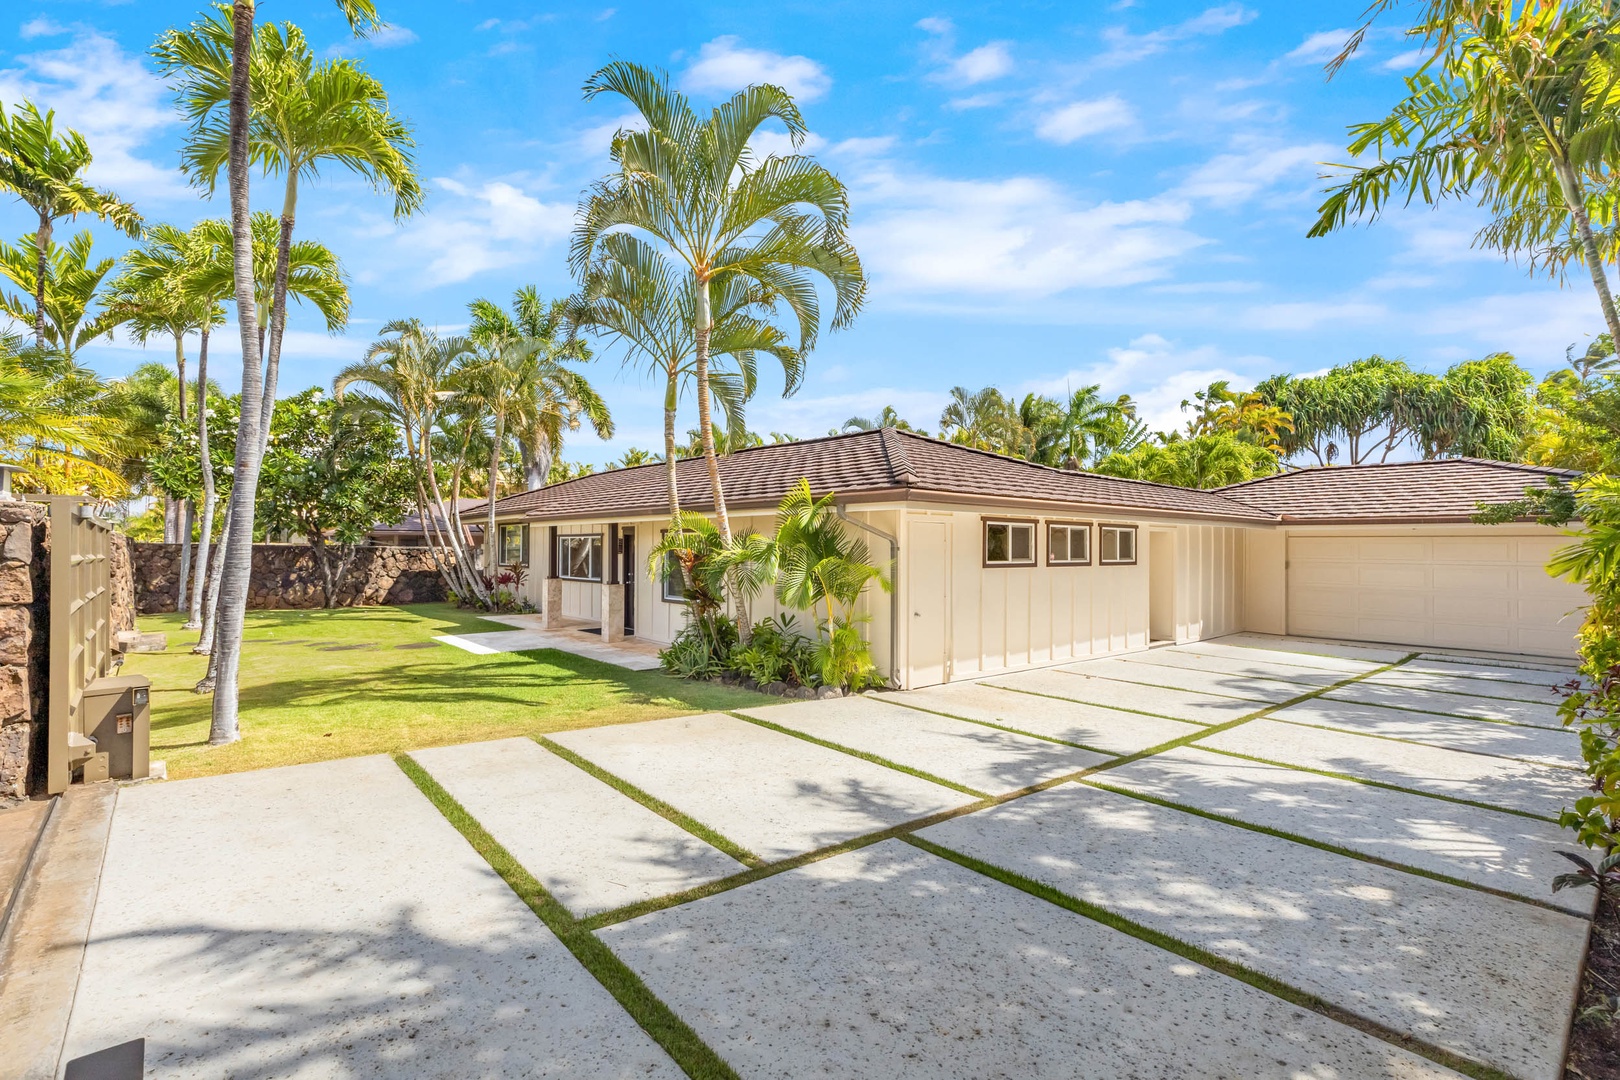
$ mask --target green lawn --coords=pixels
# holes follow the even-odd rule
[[[213,749],[207,743],[212,698],[192,694],[207,659],[189,652],[196,633],[181,629],[181,615],[143,616],[140,629],[168,633],[167,652],[130,655],[123,672],[146,674],[153,682],[151,755],[166,762],[173,779],[658,718],[672,715],[745,707],[775,700],[732,688],[673,679],[656,672],[635,672],[554,650],[477,656],[431,640],[434,634],[509,630],[445,604],[333,610],[249,612],[244,642],[240,742]]]

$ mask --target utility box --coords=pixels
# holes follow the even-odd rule
[[[94,739],[96,752],[107,756],[106,776],[113,779],[145,779],[149,774],[150,702],[150,680],[142,675],[97,677],[84,688],[80,709],[85,734]],[[84,779],[90,779],[88,767]]]

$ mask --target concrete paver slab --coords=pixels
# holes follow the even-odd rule
[[[414,758],[574,915],[585,915],[684,890],[744,870],[737,861],[529,739],[517,738],[412,752]]]
[[[1080,744],[1116,754],[1132,753],[1200,731],[1199,725],[1046,696],[1020,693],[982,683],[955,683],[880,696],[886,701],[970,719],[999,724],[1047,737]]]
[[[1175,668],[1234,676],[1265,679],[1302,684],[1308,688],[1318,688],[1328,686],[1359,673],[1308,668],[1262,660],[1251,660],[1220,656],[1172,648],[1162,648],[1120,658],[1124,662],[1147,668]]]
[[[1432,659],[1418,658],[1394,670],[1431,674],[1464,677],[1489,683],[1523,684],[1548,688],[1561,685],[1577,674],[1571,671],[1557,671],[1513,666],[1473,664],[1446,659]]]
[[[0,1076],[22,1080],[56,1078],[73,1011],[76,988],[97,902],[97,883],[115,810],[117,787],[106,783],[71,787],[51,813],[25,881],[17,892],[0,962]]]
[[[1294,683],[1233,673],[1226,674],[1132,662],[1119,659],[1105,659],[1064,666],[1056,670],[1158,688],[1167,688],[1246,699],[1274,705],[1310,692],[1312,688]]]
[[[988,794],[1003,794],[1113,760],[1109,756],[921,711],[901,708],[863,696],[793,703],[742,710],[747,715],[911,767]]]
[[[1128,790],[1502,891],[1554,904],[1587,916],[1596,905],[1593,890],[1550,891],[1550,881],[1568,865],[1555,850],[1567,844],[1567,835],[1555,823],[1220,754],[1185,746],[1113,769],[1094,778],[1095,783]]]
[[[1436,1080],[1457,1075],[1413,1055],[983,876],[893,840],[606,929],[601,937],[713,1047],[745,1076],[884,1078],[1074,1077],[1388,1078]]]
[[[1510,653],[1488,653],[1465,650],[1435,649],[1419,652],[1418,659],[1432,661],[1448,661],[1468,664],[1573,673],[1577,665],[1573,660],[1562,660],[1557,658]],[[1572,640],[1575,623],[1571,623]]]
[[[1220,643],[1266,649],[1280,652],[1355,660],[1376,666],[1397,661],[1411,654],[1412,650],[1394,646],[1385,646],[1293,637],[1285,637],[1246,633],[1240,633],[1217,638]]]
[[[1508,721],[1558,729],[1564,729],[1556,705],[1484,698],[1380,684],[1368,680],[1328,691],[1325,698],[1492,720]]]
[[[436,635],[435,640],[478,655],[551,649],[569,653],[632,670],[654,670],[660,666],[656,650],[638,641],[610,644],[576,630],[559,630],[513,629],[515,630],[482,632],[460,635]]]
[[[1514,758],[1577,769],[1583,766],[1578,735],[1573,731],[1421,713],[1372,705],[1359,705],[1321,698],[1285,708],[1270,715],[1271,719],[1330,727],[1357,733],[1404,739],[1434,746]]]
[[[770,861],[790,857],[974,801],[970,795],[733,717],[707,714],[555,734],[550,738]]]
[[[1192,642],[1165,650],[1244,661],[1258,662],[1329,671],[1340,671],[1355,674],[1364,673],[1380,665],[1367,661],[1318,654],[1269,649],[1256,645],[1228,644],[1230,637],[1215,640]]]
[[[1203,738],[1195,745],[1267,759],[1285,764],[1324,770],[1412,789],[1555,818],[1588,788],[1579,774],[1567,769],[1508,759],[1300,726],[1265,719],[1253,721]]]
[[[1042,669],[1001,676],[987,681],[987,685],[1099,705],[1114,707],[1208,725],[1236,719],[1267,707],[1265,702],[1204,694],[1176,689],[1151,687],[1085,676],[1065,671]]]
[[[270,1076],[437,1076],[680,1077],[680,1071],[519,899],[387,757],[369,757],[127,789],[120,796],[69,1038],[70,1057],[144,1035],[149,1073],[167,1077]]]
[[[1402,872],[1084,785],[1067,785],[923,830],[923,838],[1038,881],[1255,970],[1408,1035],[1518,1076],[1550,1080],[1562,1075],[1564,1034],[1575,999],[1588,928],[1584,919]]]
[[[1410,666],[1403,665],[1375,675],[1366,680],[1369,684],[1397,686],[1430,691],[1495,699],[1506,699],[1556,707],[1561,699],[1551,685],[1538,685],[1520,682],[1488,681],[1464,675],[1435,673],[1430,671],[1413,670]]]

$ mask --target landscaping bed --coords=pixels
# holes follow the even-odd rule
[[[1571,1035],[1565,1075],[1572,1080],[1620,1080],[1620,999],[1620,900],[1610,891],[1601,900],[1592,929],[1583,983]]]

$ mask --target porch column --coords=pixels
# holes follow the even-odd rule
[[[619,573],[621,559],[619,526],[611,523],[608,527],[604,543],[602,575],[601,616],[601,637],[604,642],[614,642],[624,640],[624,587]]]
[[[547,571],[544,586],[544,594],[542,608],[542,624],[545,629],[559,629],[562,621],[562,581],[558,572],[558,527],[554,525],[547,528],[547,550],[546,563]]]

